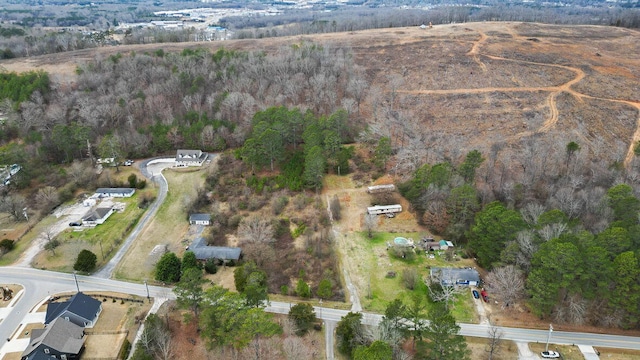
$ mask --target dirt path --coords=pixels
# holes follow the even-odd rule
[[[477,30],[480,35],[480,39],[474,43],[471,49],[467,54],[467,56],[472,56],[475,62],[480,66],[483,71],[483,72],[487,72],[487,68],[485,64],[479,59],[479,49],[482,44],[488,39],[487,35],[483,32],[479,30]]]

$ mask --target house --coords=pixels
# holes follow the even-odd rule
[[[211,224],[211,216],[212,215],[208,214],[196,213],[198,214],[191,214],[189,217],[189,223],[192,225],[207,225],[207,226]]]
[[[98,225],[103,224],[115,211],[115,207],[98,207],[97,209],[91,210],[85,214],[82,218],[82,222],[83,226],[94,227]]]
[[[177,150],[175,162],[175,167],[197,166],[201,166],[208,157],[208,153],[204,153],[200,150]]]
[[[76,325],[87,328],[92,328],[97,320],[102,310],[101,302],[81,292],[78,292],[67,301],[63,302],[50,302],[47,307],[44,324],[46,325],[53,322],[55,319],[60,318],[68,321]]]
[[[85,340],[83,328],[73,323],[57,317],[53,322],[49,323],[44,329],[33,329],[31,333],[29,344],[22,354],[21,360],[57,359],[68,360],[75,359],[79,359],[84,349],[84,342]]]
[[[132,197],[135,192],[135,188],[98,188],[95,193],[95,197],[103,198],[122,197]]]
[[[439,281],[443,285],[450,285],[476,286],[479,284],[480,280],[478,272],[474,269],[470,268],[440,268],[434,267],[430,269],[430,276],[432,281]]]
[[[241,248],[235,247],[230,247],[208,246],[205,239],[202,237],[198,237],[200,238],[195,239],[191,246],[187,249],[194,253],[197,260],[205,261],[209,259],[215,259],[225,261],[225,262],[230,260],[237,261],[241,258]]]

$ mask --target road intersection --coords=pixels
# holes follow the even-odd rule
[[[0,308],[0,359],[8,351],[7,339],[11,338],[16,329],[27,320],[31,313],[50,297],[56,294],[79,290],[84,292],[101,291],[117,292],[160,299],[175,299],[175,295],[170,288],[113,280],[109,279],[126,249],[124,245],[108,265],[93,276],[88,276],[60,273],[16,266],[0,267],[0,284],[12,283],[22,285],[24,289],[17,294],[15,300],[6,308]],[[578,345],[588,351],[592,347],[614,348],[640,350],[640,337],[586,333],[554,331],[553,342],[557,344]],[[162,164],[157,168],[148,168],[146,164],[151,162],[143,162],[140,167],[143,174],[160,185],[158,199],[127,241],[129,243],[133,241],[144,224],[155,212],[167,194],[167,184],[161,173]],[[512,340],[519,344],[533,342],[545,342],[549,331],[517,328],[499,327],[503,339]],[[327,340],[333,340],[333,331],[336,324],[349,311],[322,307],[314,307],[317,317],[325,322],[327,333]],[[480,324],[459,324],[461,328],[461,335],[484,338],[488,337],[490,325],[484,322]],[[272,313],[287,314],[294,303],[280,302],[270,302],[265,310]],[[381,320],[383,315],[369,313],[363,313],[363,324],[376,326]],[[327,341],[327,358],[333,360],[333,347],[331,342]],[[352,311],[361,311],[359,307]]]

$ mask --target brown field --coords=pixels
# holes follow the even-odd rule
[[[640,34],[637,30],[600,26],[566,26],[529,23],[485,22],[435,26],[431,29],[409,28],[382,29],[276,38],[236,40],[222,42],[132,45],[83,50],[24,59],[3,60],[0,64],[10,71],[41,69],[51,73],[53,79],[63,83],[73,83],[76,67],[98,56],[103,58],[116,53],[151,52],[161,48],[166,52],[199,47],[218,49],[277,51],[279,47],[311,40],[326,46],[349,48],[353,54],[355,63],[364,71],[371,88],[381,88],[379,95],[371,94],[362,102],[361,111],[364,118],[372,121],[373,104],[383,102],[390,89],[391,78],[399,77],[396,104],[406,122],[403,128],[392,129],[392,141],[404,144],[404,132],[410,134],[422,130],[431,154],[426,154],[426,162],[447,156],[455,160],[473,148],[487,154],[491,144],[502,142],[515,146],[526,139],[547,147],[570,136],[580,141],[581,147],[591,152],[603,142],[609,144],[600,156],[616,162],[623,155],[627,166],[633,159],[632,144],[640,138],[638,127],[640,111]]]
[[[471,353],[470,359],[487,359],[488,339],[471,337],[466,337],[467,345]],[[493,358],[495,360],[512,360],[518,358],[518,350],[516,345],[512,341],[502,340]]]

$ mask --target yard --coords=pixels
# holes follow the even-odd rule
[[[111,201],[114,205],[123,206],[123,210],[114,212],[104,223],[93,228],[74,228],[68,227],[55,238],[60,242],[60,246],[50,251],[43,251],[35,257],[32,263],[34,267],[56,271],[68,272],[72,270],[77,254],[85,248],[97,255],[97,269],[105,264],[118,249],[120,245],[137,223],[146,210],[138,208],[137,203],[141,190],[130,198],[121,198]]]
[[[168,182],[169,188],[167,197],[155,216],[142,231],[116,269],[115,278],[123,280],[133,280],[154,279],[153,274],[155,263],[163,251],[165,245],[168,250],[176,253],[180,258],[188,242],[186,238],[189,227],[186,209],[189,203],[195,199],[198,189],[203,187],[206,171],[211,168],[202,168],[174,169],[166,169],[163,173]],[[154,256],[150,256],[157,244],[162,246],[162,251]]]

